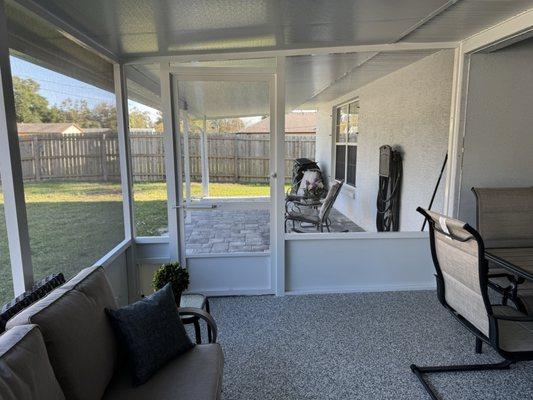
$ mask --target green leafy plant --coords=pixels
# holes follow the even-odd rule
[[[155,290],[158,290],[162,288],[168,283],[170,283],[175,297],[176,303],[179,307],[182,292],[188,288],[189,282],[189,274],[186,268],[181,267],[179,263],[174,263],[166,264],[162,266],[154,273],[152,283]]]

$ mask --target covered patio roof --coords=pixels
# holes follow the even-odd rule
[[[229,0],[215,3],[208,1],[161,1],[143,0],[110,2],[101,0],[95,2],[54,0],[10,1],[12,23],[16,28],[16,42],[23,51],[30,43],[37,25],[19,12],[17,2],[47,19],[61,22],[62,31],[48,37],[59,54],[69,51],[64,36],[78,38],[113,60],[134,64],[128,69],[129,93],[133,99],[160,109],[159,61],[173,61],[183,65],[241,65],[274,68],[276,55],[286,55],[286,110],[316,106],[320,102],[330,101],[349,91],[354,90],[445,47],[454,47],[456,42],[533,6],[532,0],[503,1],[441,0],[407,0],[399,8],[394,0],[382,2],[345,0],[315,2],[304,0],[286,2],[242,1]],[[265,115],[267,111],[263,100],[251,105],[249,100],[262,89],[235,87],[227,93],[233,102],[222,105],[220,101],[202,104],[203,110],[212,117],[233,116],[244,109],[247,115]],[[196,105],[202,99],[215,98],[220,89],[216,84],[183,94],[181,100]],[[105,86],[112,83],[109,70],[104,68],[94,80]],[[69,65],[66,69],[72,76],[87,63],[87,56],[79,54],[79,65]],[[244,61],[204,62],[210,59],[237,59],[248,59]],[[50,63],[57,63],[56,54],[51,54]]]

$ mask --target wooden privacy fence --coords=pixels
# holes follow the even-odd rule
[[[20,144],[23,172],[25,181],[56,180],[89,180],[116,181],[120,179],[118,152],[118,139],[116,133],[92,133],[86,134],[44,136],[40,135],[20,137]],[[268,182],[269,172],[270,139],[268,134],[207,134],[210,182],[236,182],[263,183]],[[165,180],[164,151],[163,138],[161,134],[131,134],[132,167],[134,182],[161,181]],[[315,158],[315,135],[287,135],[285,143],[286,176],[289,180],[293,162],[298,157]],[[199,134],[191,134],[189,138],[189,152],[191,180],[201,181],[201,140]]]

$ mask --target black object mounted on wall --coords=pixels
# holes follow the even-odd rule
[[[387,231],[398,231],[400,219],[400,201],[401,195],[402,173],[403,169],[402,164],[402,154],[399,148],[394,149],[388,145],[384,145],[379,148],[380,153],[379,164],[379,183],[377,199],[377,204],[376,227],[378,232]]]

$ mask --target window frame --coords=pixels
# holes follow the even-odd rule
[[[358,140],[351,142],[349,140],[350,120],[349,120],[351,104],[357,104],[357,109],[360,110],[360,101],[359,97],[356,97],[340,104],[334,106],[332,112],[333,125],[332,127],[333,131],[332,134],[333,138],[332,143],[332,177],[337,180],[337,146],[344,146],[344,170],[343,177],[338,177],[344,180],[346,186],[355,189],[357,186],[357,178],[356,174],[357,170],[357,152]],[[356,148],[356,163],[354,179],[355,180],[353,184],[348,181],[348,150],[351,146]],[[340,113],[343,107],[347,107],[347,115],[348,117],[345,137],[343,141],[338,141],[338,137],[340,137]],[[359,119],[356,124],[357,128],[356,135],[359,135]],[[357,114],[359,117],[359,110]]]

